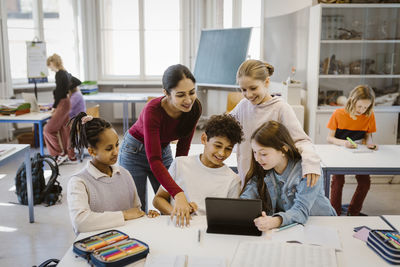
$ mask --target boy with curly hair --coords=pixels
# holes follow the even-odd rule
[[[205,215],[205,197],[215,197],[238,198],[241,188],[240,180],[239,176],[226,165],[223,162],[231,155],[234,145],[241,142],[243,138],[243,133],[242,128],[235,118],[230,115],[225,114],[223,115],[213,115],[207,122],[205,126],[205,131],[201,136],[201,141],[204,146],[203,154],[191,156],[184,156],[175,158],[169,169],[169,173],[175,181],[183,190],[192,208],[192,212],[196,211],[200,215]],[[169,200],[173,201],[168,192],[161,186],[160,186],[153,200],[153,205],[163,214],[169,215],[172,211],[173,207]]]

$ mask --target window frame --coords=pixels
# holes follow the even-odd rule
[[[144,0],[138,0],[139,24],[139,44],[140,62],[139,75],[113,75],[105,73],[105,62],[106,54],[104,42],[102,37],[101,26],[103,22],[103,18],[102,5],[101,1],[96,1],[96,9],[98,16],[96,31],[97,33],[97,42],[99,45],[99,63],[98,74],[99,80],[108,82],[113,81],[119,82],[123,81],[134,82],[149,82],[160,81],[162,74],[158,75],[145,75],[145,68],[146,64],[145,53],[145,39],[144,16]],[[179,43],[181,44],[181,48],[179,52],[179,59],[177,63],[184,64],[190,61],[186,57],[190,57],[187,52],[188,41],[184,41],[190,37],[190,33],[187,26],[190,22],[190,18],[187,14],[188,6],[187,0],[179,0],[180,12],[180,23],[179,27],[180,31],[179,38]],[[188,33],[184,32],[188,31]]]
[[[232,3],[232,28],[236,28],[243,27],[242,24],[242,4],[245,3],[245,0],[222,0],[225,1],[231,1]],[[261,11],[259,15],[260,23],[260,38],[259,51],[260,59],[263,60],[264,56],[263,42],[264,38],[264,24],[265,4],[265,0],[260,0],[261,4]],[[254,31],[252,31],[253,35]]]
[[[43,4],[43,0],[32,0],[32,15],[34,35],[36,37],[41,41],[46,42],[44,32],[44,19]],[[78,5],[77,0],[71,0],[71,6],[73,10],[73,21],[75,29],[75,47],[79,48],[80,39],[78,35],[79,30],[78,27]],[[28,78],[14,78],[11,76],[12,85],[20,86],[23,85],[27,85],[29,88]],[[77,49],[78,53],[75,54],[76,68],[78,71],[77,75],[82,76],[82,71],[80,59],[81,59],[80,53],[81,53],[80,49]],[[48,79],[48,83],[55,83],[55,78],[49,73]],[[9,68],[11,74],[11,55],[9,55]],[[7,10],[5,10],[5,16],[6,14],[5,20],[8,21]],[[7,31],[5,34],[8,36],[8,25],[7,27]],[[7,41],[9,42],[8,37]],[[37,85],[40,87],[40,84]]]

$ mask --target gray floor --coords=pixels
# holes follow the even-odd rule
[[[15,173],[23,158],[19,160],[11,163],[1,168],[0,173],[0,241],[0,266],[4,267],[9,266],[30,266],[37,265],[47,259],[52,258],[56,258],[61,259],[66,251],[74,241],[75,235],[72,229],[67,208],[66,195],[66,186],[71,175],[84,167],[89,158],[85,158],[85,162],[75,165],[64,165],[60,166],[61,177],[58,178],[63,188],[63,197],[61,203],[54,206],[48,207],[41,205],[35,205],[35,223],[31,224],[28,221],[28,207],[15,204],[17,200],[16,196],[13,190]],[[375,182],[386,182],[382,184],[373,183],[364,205],[363,212],[369,215],[390,214],[400,214],[400,206],[394,203],[400,203],[400,184],[387,184],[393,179],[387,178],[374,179]],[[344,190],[344,196],[343,201],[348,203],[355,188],[356,184],[346,184]],[[194,142],[198,143],[199,139],[199,133],[195,133]]]

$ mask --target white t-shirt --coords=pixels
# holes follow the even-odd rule
[[[189,156],[177,157],[172,163],[169,169],[169,173],[176,183],[181,187],[185,194],[185,195],[189,202],[195,202],[198,206],[197,215],[205,215],[205,197],[238,198],[241,188],[239,176],[228,167],[229,166],[224,165],[218,168],[210,168],[205,166],[200,160],[200,155],[195,155],[193,156]],[[166,191],[164,187],[160,187],[165,191]]]

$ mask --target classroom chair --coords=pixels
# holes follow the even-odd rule
[[[226,113],[228,113],[233,110],[238,103],[244,98],[242,93],[240,92],[229,92],[227,98],[227,106]]]

